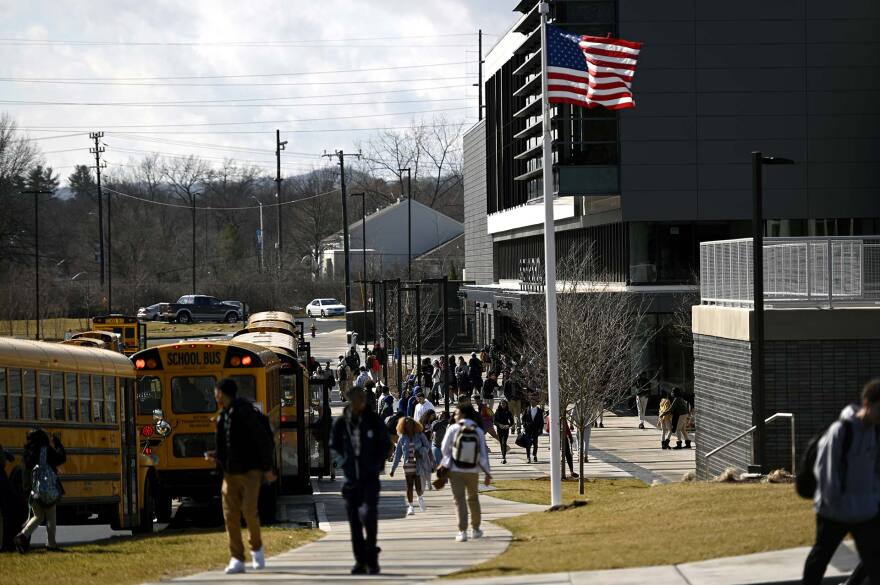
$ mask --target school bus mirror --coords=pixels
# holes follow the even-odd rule
[[[155,422],[155,427],[156,433],[160,436],[164,438],[171,434],[172,428],[170,424],[166,421],[160,419]]]
[[[152,415],[153,413],[153,417],[154,421],[164,420],[164,414],[163,410],[159,409],[154,409]]]

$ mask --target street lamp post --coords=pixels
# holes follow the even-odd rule
[[[402,289],[400,279],[396,279],[397,314],[397,338],[396,342],[397,364],[397,386],[399,395],[402,391],[402,321],[401,298]]]
[[[752,385],[753,425],[755,429],[753,445],[753,464],[751,471],[762,473],[766,464],[765,405],[764,371],[765,367],[764,343],[763,262],[763,235],[764,227],[762,170],[764,165],[789,165],[795,163],[791,159],[776,157],[766,157],[759,151],[752,151],[752,187],[753,275],[753,292],[754,334],[752,338]]]
[[[363,311],[362,320],[365,361],[368,354],[367,314],[367,288],[366,245],[365,203],[367,193],[361,192],[359,193],[352,193],[350,197],[360,197],[362,201],[362,273],[361,279],[362,289]]]
[[[26,190],[20,192],[23,194],[32,194],[34,197],[34,237],[35,282],[35,298],[36,320],[36,335],[35,339],[40,340],[40,278],[39,273],[40,269],[39,256],[39,195],[44,194],[52,195],[55,192],[51,190]]]
[[[441,278],[427,279],[423,282],[430,282],[439,284],[441,288],[442,316],[443,320],[442,329],[443,359],[442,365],[444,389],[445,398],[444,407],[445,412],[449,413],[450,406],[449,387],[448,330],[448,275]]]
[[[263,205],[261,201],[254,196],[250,197],[257,202],[259,207],[259,224],[260,228],[259,239],[259,264],[261,273],[265,270],[264,261],[264,242]]]
[[[404,169],[399,169],[401,176],[401,183],[402,181],[402,174],[405,170],[407,174],[407,184],[408,206],[408,219],[407,224],[408,228],[407,232],[408,236],[408,254],[407,267],[408,265],[407,279],[411,281],[412,277],[411,263],[412,257],[412,242],[411,238],[412,234],[411,227],[411,221],[412,217],[411,213],[412,209],[411,170],[409,167]]]

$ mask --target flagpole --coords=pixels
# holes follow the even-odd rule
[[[556,292],[556,259],[553,202],[552,136],[551,115],[548,92],[547,18],[549,13],[549,3],[543,0],[539,6],[541,34],[541,57],[543,129],[543,186],[544,208],[545,290],[547,363],[547,384],[550,420],[550,440],[551,506],[562,505],[561,483],[560,406],[559,401],[557,311]]]

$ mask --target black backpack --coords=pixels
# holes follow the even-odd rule
[[[831,425],[811,439],[801,460],[795,480],[795,489],[800,497],[813,500],[817,487],[817,480],[814,473],[814,469],[818,454],[818,444],[821,438],[825,436]],[[846,491],[848,464],[848,453],[853,440],[851,423],[846,420],[841,421],[843,429],[843,439],[842,458],[840,462],[839,469],[842,493]]]

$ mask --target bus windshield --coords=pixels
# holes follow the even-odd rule
[[[218,407],[214,395],[216,380],[214,376],[185,376],[187,377],[172,377],[171,385],[172,410],[179,414],[212,413],[217,411]]]

